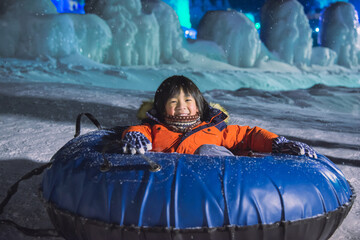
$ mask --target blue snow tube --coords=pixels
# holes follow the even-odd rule
[[[42,193],[51,219],[58,232],[67,239],[127,239],[131,240],[150,239],[289,239],[327,239],[332,235],[350,210],[355,198],[353,190],[340,170],[324,156],[314,159],[303,156],[277,155],[270,155],[259,157],[231,157],[187,155],[183,154],[148,153],[144,156],[161,168],[158,172],[142,155],[124,155],[117,152],[117,142],[123,128],[94,131],[77,137],[70,141],[54,155],[52,167],[45,172],[42,185]]]

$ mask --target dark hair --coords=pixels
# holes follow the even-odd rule
[[[180,75],[174,75],[164,80],[160,85],[157,90],[155,94],[154,101],[154,106],[156,110],[158,119],[162,121],[164,116],[165,110],[165,106],[168,99],[178,94],[182,88],[185,94],[189,94],[195,99],[200,116],[201,120],[203,120],[205,112],[207,112],[209,107],[207,102],[198,88],[190,79],[184,76]]]

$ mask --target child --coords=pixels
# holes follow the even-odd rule
[[[305,155],[316,158],[316,152],[310,147],[304,143],[289,141],[285,137],[281,137],[264,129],[257,127],[250,128],[249,126],[227,125],[224,121],[228,116],[221,111],[210,106],[204,98],[197,86],[189,79],[183,76],[179,76],[175,75],[164,80],[155,93],[153,108],[147,112],[148,118],[144,121],[142,125],[132,126],[125,130],[123,134],[122,146],[124,153],[129,153],[133,154],[140,153],[142,154],[148,151],[170,153],[174,152],[188,154],[225,155],[242,155],[248,151],[261,152],[285,153],[296,155]]]

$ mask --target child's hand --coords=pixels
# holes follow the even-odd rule
[[[152,144],[142,133],[134,131],[136,132],[130,132],[126,133],[122,141],[122,145],[123,153],[139,154],[143,154],[148,151],[152,149]]]
[[[305,155],[309,157],[317,158],[317,154],[315,150],[306,144],[301,142],[294,141],[290,141],[284,137],[281,136],[273,140],[272,147],[272,152],[275,153],[282,153],[294,155]]]

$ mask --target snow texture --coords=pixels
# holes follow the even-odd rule
[[[163,79],[174,74],[183,74],[193,79],[203,92],[208,101],[221,104],[230,114],[230,124],[259,126],[291,139],[304,142],[314,147],[316,151],[333,159],[348,161],[359,161],[360,157],[359,145],[360,127],[360,83],[357,78],[360,68],[356,71],[336,66],[311,68],[307,71],[300,71],[289,65],[264,64],[261,69],[247,70],[196,55],[194,61],[184,64],[163,65],[159,67],[137,66],[121,68],[90,61],[84,57],[73,56],[59,61],[40,60],[0,59],[0,133],[0,177],[2,184],[0,190],[0,199],[4,198],[7,189],[18,179],[28,171],[51,159],[52,155],[74,136],[75,128],[75,120],[78,113],[91,112],[104,127],[137,125],[136,113],[142,102],[152,98],[157,87]],[[23,225],[34,228],[52,227],[44,207],[38,196],[38,187],[41,181],[41,175],[21,184],[18,193],[6,208],[0,218],[9,218]],[[357,198],[351,211],[331,240],[353,240],[360,236],[359,225],[360,204]],[[360,190],[360,167],[338,165],[358,193]],[[23,235],[12,227],[0,225],[0,239],[35,239]],[[84,119],[81,134],[97,129]],[[273,90],[280,87],[284,90]]]
[[[311,64],[313,64],[323,66],[329,66],[334,65],[337,59],[337,53],[334,51],[328,48],[324,47],[314,47],[312,50]]]

